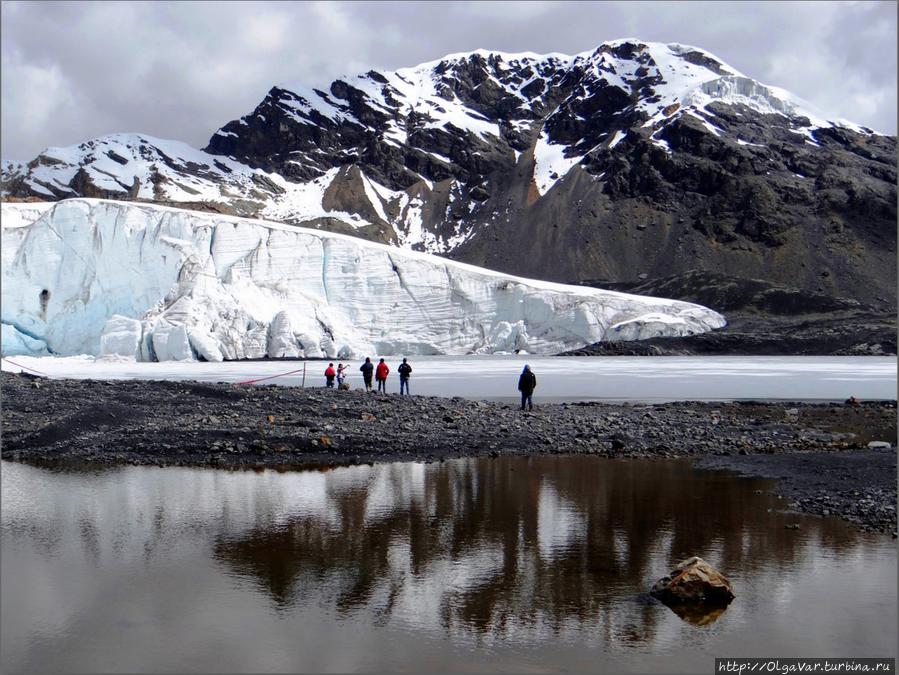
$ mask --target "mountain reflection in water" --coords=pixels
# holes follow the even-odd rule
[[[308,482],[301,513],[216,542],[213,554],[235,573],[256,579],[280,608],[313,603],[333,607],[339,615],[365,614],[382,623],[398,617],[404,622],[454,633],[471,631],[497,638],[530,632],[553,633],[568,629],[605,631],[607,640],[651,641],[660,614],[645,592],[676,561],[698,553],[726,571],[791,564],[806,541],[783,526],[794,517],[770,512],[771,498],[757,493],[760,480],[750,489],[733,489],[733,476],[697,472],[684,462],[599,461],[584,457],[466,459],[437,465],[397,464],[318,473],[318,480]],[[838,549],[855,539],[841,523],[821,521],[814,523],[824,545]],[[721,615],[688,610],[677,614],[698,625],[710,624]]]
[[[714,655],[895,656],[896,612],[896,549],[888,537],[858,533],[841,521],[783,513],[784,503],[766,494],[771,482],[695,470],[685,461],[611,460],[577,455],[455,460],[432,464],[401,463],[301,472],[232,472],[202,469],[127,467],[98,471],[53,470],[2,462],[2,672],[71,671],[231,672],[466,671],[702,671],[712,667]],[[678,561],[700,555],[730,578],[738,597],[721,614],[676,613],[648,596],[649,588]]]

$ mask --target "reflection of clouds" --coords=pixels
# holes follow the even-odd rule
[[[402,587],[395,599],[394,616],[400,622],[420,628],[436,630],[441,626],[446,604],[453,596],[463,596],[494,580],[501,574],[503,563],[503,552],[499,546],[491,546],[455,558],[445,555],[429,562],[426,572],[419,574],[403,574],[401,570],[408,570],[408,563],[403,561],[399,546],[391,557],[391,578],[402,577]]]
[[[290,515],[295,515],[306,518],[315,518],[335,529],[340,528],[341,518],[339,511],[335,509],[329,495],[329,473],[311,472],[288,474],[283,484],[283,509],[279,515],[278,520],[283,521]]]
[[[538,515],[537,522],[538,544],[541,556],[546,560],[550,560],[555,556],[562,554],[569,546],[584,539],[586,531],[586,520],[582,512],[569,500],[561,498],[553,486],[545,481],[541,483],[538,501]]]
[[[3,463],[4,582],[13,564],[19,570],[11,606],[28,626],[48,625],[55,632],[82,614],[100,613],[114,591],[111,579],[152,577],[156,616],[185,616],[184,607],[208,603],[207,620],[218,621],[215,608],[251,596],[261,607],[260,631],[268,628],[263,607],[269,604],[280,621],[302,632],[302,619],[326,625],[335,615],[347,624],[400,627],[418,634],[495,644],[571,643],[582,646],[663,649],[684,639],[684,622],[665,608],[638,598],[685,553],[703,555],[735,583],[738,598],[715,625],[715,631],[747,625],[770,613],[788,617],[800,588],[829,579],[840,569],[869,569],[883,551],[833,521],[804,518],[801,532],[783,530],[784,516],[768,512],[769,498],[753,493],[757,483],[692,470],[684,463],[603,460],[589,457],[465,459],[437,464],[389,464],[292,473],[129,468],[97,474],[55,473],[11,463]],[[192,583],[161,585],[159,580],[185,578]],[[865,598],[881,589],[861,588]]]
[[[401,464],[376,465],[369,475],[365,506],[365,522],[382,517],[387,517],[399,509],[407,509],[413,504],[423,505],[425,493],[425,465],[421,463],[405,463]]]
[[[655,537],[646,545],[646,559],[644,583],[650,585],[668,572],[677,561],[673,560],[672,547],[674,540],[674,532],[668,528],[658,530]]]
[[[720,569],[725,566],[724,555],[724,543],[720,535],[715,535],[701,551],[696,553],[714,567]]]
[[[457,592],[474,589],[494,578],[499,574],[503,566],[503,549],[497,544],[491,544],[453,559],[444,559],[437,563],[433,572],[438,572],[435,576],[441,578],[445,587]]]
[[[612,543],[615,559],[618,564],[621,568],[625,568],[628,564],[629,560],[628,541],[627,533],[619,528],[616,528],[613,532]]]
[[[331,470],[327,470],[324,472],[327,476],[330,490],[334,492],[341,492],[358,488],[363,488],[367,487],[372,475],[378,468],[363,463],[362,465],[342,467]]]

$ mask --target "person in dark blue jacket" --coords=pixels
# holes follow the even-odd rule
[[[372,379],[374,367],[369,357],[366,357],[365,361],[360,368],[362,372],[365,389],[367,391],[372,391]]]
[[[400,393],[402,396],[405,388],[405,394],[409,395],[409,380],[412,370],[411,365],[407,364],[407,359],[403,358],[402,362],[398,368],[400,383]]]
[[[518,389],[521,393],[521,410],[525,409],[526,402],[529,410],[533,410],[532,399],[532,395],[537,383],[536,378],[529,365],[525,365],[519,378]]]

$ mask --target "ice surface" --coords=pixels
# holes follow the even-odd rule
[[[895,357],[748,357],[744,356],[644,357],[563,357],[499,354],[475,356],[417,356],[410,358],[414,371],[411,380],[412,395],[460,396],[471,399],[517,399],[516,382],[524,364],[530,364],[538,379],[535,402],[590,400],[710,400],[729,399],[844,400],[851,396],[869,400],[896,400],[897,378]],[[157,379],[236,383],[300,370],[295,374],[263,380],[260,385],[301,386],[303,363],[278,361],[210,363],[194,362],[166,362],[154,363],[80,357],[44,357],[16,356],[2,359],[2,370],[19,373],[21,366],[51,377],[90,379]],[[322,362],[308,362],[305,386],[324,386]],[[357,360],[347,381],[354,390],[363,386]],[[393,374],[388,379],[388,391],[398,393],[398,381]],[[386,358],[393,371],[399,359]]]
[[[36,339],[18,330],[14,325],[2,322],[2,351],[3,355],[26,355],[41,356],[49,354],[46,343],[42,340]]]
[[[105,357],[118,356],[134,359],[140,358],[140,348],[142,336],[142,325],[140,321],[119,315],[114,315],[105,323],[100,342],[100,355]]]
[[[621,339],[623,325],[629,337],[696,334],[725,325],[719,313],[688,303],[518,278],[424,254],[401,250],[347,236],[250,220],[144,204],[101,200],[73,199],[59,202],[30,225],[3,228],[2,321],[21,334],[43,342],[55,355],[100,354],[128,354],[137,328],[114,316],[141,322],[140,358],[144,360],[233,359],[287,355],[331,357],[370,354],[459,354],[522,350],[532,353],[551,353],[597,341]],[[20,349],[25,342],[6,330],[2,349]],[[18,204],[3,204],[3,211],[18,209]]]

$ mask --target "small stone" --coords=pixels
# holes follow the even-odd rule
[[[867,444],[867,448],[872,449],[891,449],[892,446],[891,443],[884,441],[872,441]]]

